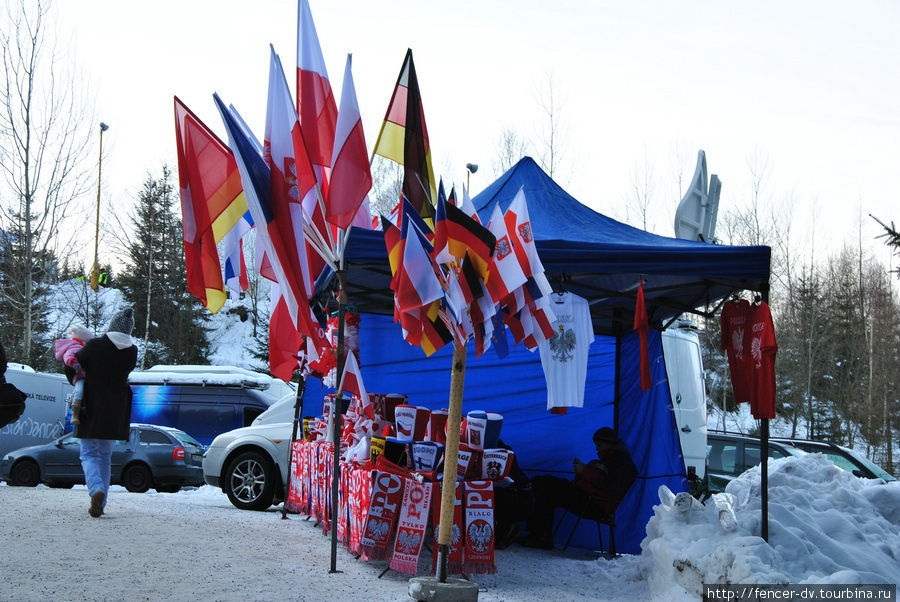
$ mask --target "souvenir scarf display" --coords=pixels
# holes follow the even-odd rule
[[[496,573],[496,567],[494,563],[494,504],[493,481],[472,481],[464,483],[465,488],[464,501],[465,527],[465,539],[463,563],[463,569],[464,573],[483,574],[491,574]]]
[[[397,526],[397,530],[392,557],[389,564],[390,568],[400,572],[415,574],[425,537],[432,494],[433,484],[429,482],[420,482],[415,479],[406,478],[405,483],[402,504]]]
[[[448,563],[448,574],[459,574],[463,572],[463,553],[462,540],[463,518],[463,495],[464,483],[456,483],[451,536],[451,541],[449,546]],[[435,484],[435,492],[433,498],[433,541],[432,571],[436,573],[439,543],[438,545],[441,509],[441,490],[442,484]]]
[[[348,550],[354,554],[361,554],[362,531],[365,524],[371,496],[373,483],[371,465],[350,469],[349,494],[348,506],[349,512],[349,527]]]
[[[346,545],[348,544],[349,534],[349,506],[350,484],[352,465],[348,463],[341,466],[339,488],[338,514],[337,529],[337,540]]]
[[[302,507],[303,491],[302,482],[303,472],[300,465],[303,449],[304,441],[299,440],[293,442],[291,446],[291,460],[289,472],[290,476],[288,488],[288,493],[284,502],[284,507],[287,512],[303,512]]]
[[[404,487],[404,478],[396,474],[379,471],[374,471],[372,478],[372,492],[360,546],[360,550],[365,560],[384,560],[387,556],[389,543],[402,499]]]

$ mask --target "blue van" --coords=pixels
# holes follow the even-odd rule
[[[207,446],[219,434],[251,424],[256,417],[282,398],[295,396],[295,390],[283,381],[263,374],[231,366],[207,366],[197,365],[175,366],[158,365],[149,370],[132,372],[129,379],[133,393],[131,421],[174,427],[189,434],[202,444]]]

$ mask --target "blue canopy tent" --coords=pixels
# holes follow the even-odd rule
[[[648,316],[652,325],[660,330],[682,313],[713,315],[715,304],[737,290],[768,290],[770,251],[768,247],[732,247],[668,238],[638,230],[597,213],[569,196],[527,156],[472,200],[485,223],[497,203],[504,211],[520,188],[524,187],[534,236],[547,275],[556,290],[563,289],[588,299],[596,337],[590,351],[584,408],[570,410],[566,416],[552,415],[546,411],[546,388],[539,356],[509,342],[510,355],[500,360],[492,350],[477,359],[470,348],[466,373],[463,412],[474,410],[497,411],[505,417],[501,438],[515,450],[521,466],[530,475],[553,473],[571,477],[573,456],[587,461],[595,456],[591,436],[600,426],[613,426],[631,449],[640,476],[617,512],[617,542],[620,552],[638,553],[660,484],[678,492],[686,489],[686,477],[671,403],[658,329],[651,332],[649,347],[653,388],[641,392],[638,371],[638,340],[632,329],[637,283],[643,279]],[[436,409],[447,405],[452,351],[450,345],[429,358],[402,340],[398,325],[392,324],[393,298],[388,285],[391,277],[382,232],[353,230],[345,255],[346,289],[351,303],[363,314],[360,330],[360,354],[364,379],[369,392],[405,392],[412,403]],[[596,530],[589,524],[581,526],[572,543],[586,547],[596,546]],[[321,399],[321,387],[310,384],[306,389],[311,405]]]

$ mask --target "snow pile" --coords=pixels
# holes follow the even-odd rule
[[[893,583],[900,581],[900,482],[887,483],[859,478],[838,468],[819,453],[769,461],[769,544],[760,537],[760,469],[756,466],[728,484],[725,494],[719,494],[703,505],[695,500],[685,513],[666,503],[655,506],[642,546],[645,576],[653,596],[679,598],[689,595],[700,596],[702,583],[842,584]],[[736,528],[729,532],[722,524],[715,499],[721,496],[720,502],[733,498]]]

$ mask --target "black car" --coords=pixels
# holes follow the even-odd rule
[[[750,468],[761,463],[761,443],[758,438],[739,434],[716,432],[707,432],[707,446],[706,495],[722,492],[730,481]],[[804,455],[805,452],[796,447],[770,439],[768,446],[768,458],[773,459],[794,456]]]
[[[111,484],[121,484],[130,492],[145,492],[152,487],[161,492],[176,492],[183,486],[200,486],[204,484],[202,469],[203,446],[184,432],[174,428],[143,424],[131,424],[129,440],[115,441],[112,449]],[[69,488],[76,484],[85,484],[85,479],[80,460],[80,440],[69,433],[43,445],[22,448],[8,453],[0,461],[0,479],[14,486],[33,486],[44,483],[51,487]]]
[[[822,453],[838,467],[853,473],[857,477],[873,479],[881,478],[885,481],[895,481],[896,478],[875,464],[863,455],[854,450],[831,442],[783,438],[775,438],[771,441],[790,445],[809,453]]]

